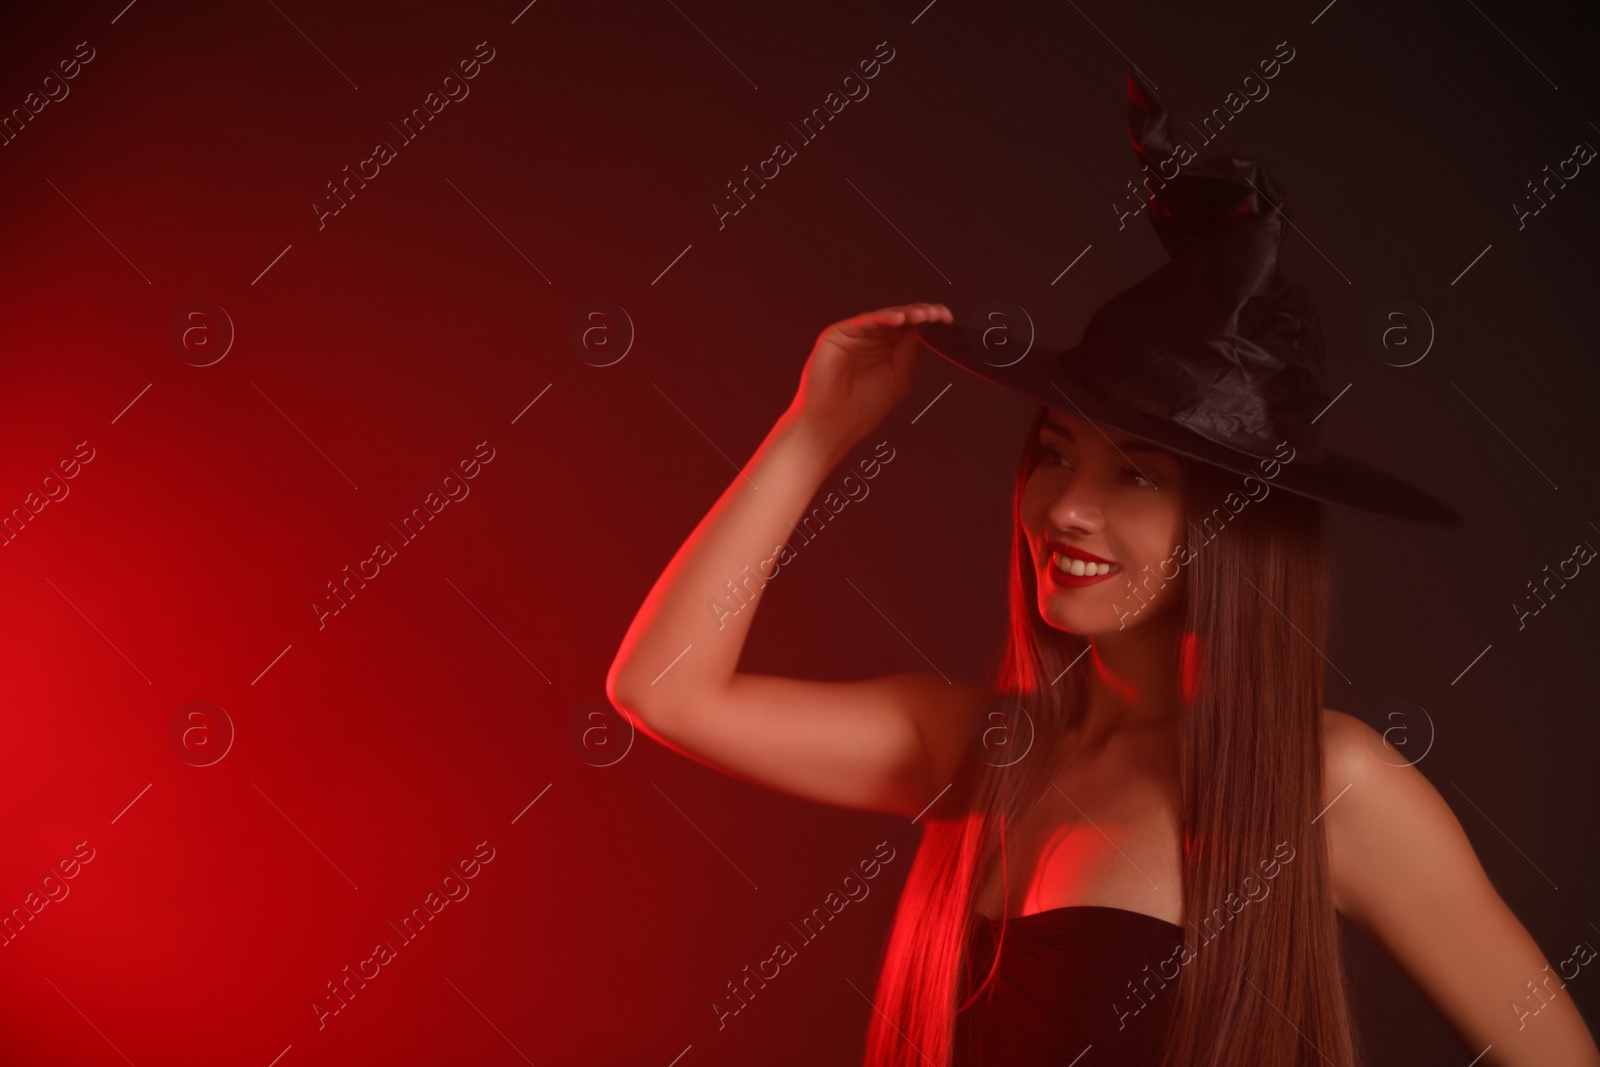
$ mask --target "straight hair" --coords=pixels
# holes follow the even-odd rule
[[[1319,502],[1277,489],[1240,496],[1241,475],[1179,456],[1185,472],[1184,507],[1188,530],[1211,534],[1191,541],[1181,638],[1174,646],[1182,687],[1178,734],[1182,844],[1183,962],[1159,1045],[1162,1067],[1229,1067],[1242,1063],[1292,1067],[1360,1067],[1321,822],[1323,663],[1329,609],[1325,536]],[[930,809],[884,952],[866,1042],[865,1067],[952,1067],[957,1012],[972,1004],[998,973],[999,950],[975,989],[967,981],[969,935],[977,897],[997,864],[1005,879],[1005,829],[1040,800],[1058,770],[1051,760],[1067,730],[1081,720],[1086,694],[1085,669],[1068,669],[1088,647],[1088,638],[1049,626],[1038,610],[1035,565],[1020,518],[1024,488],[1037,462],[1039,431],[1051,408],[1039,405],[1017,466],[1008,588],[1009,631],[953,787]],[[1243,901],[1276,856],[1270,896]]]

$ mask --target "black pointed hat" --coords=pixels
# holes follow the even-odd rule
[[[1323,447],[1317,422],[1333,401],[1322,378],[1322,333],[1314,307],[1304,291],[1285,277],[1276,262],[1284,228],[1283,192],[1258,161],[1229,154],[1186,165],[1174,149],[1166,112],[1143,75],[1130,68],[1128,78],[1128,129],[1136,155],[1152,176],[1147,215],[1172,260],[1110,300],[1092,315],[1077,346],[1062,352],[1034,351],[1019,359],[987,351],[981,327],[928,322],[916,326],[923,341],[947,360],[1015,392],[1227,470],[1261,476],[1263,460],[1278,460],[1272,483],[1290,492],[1374,514],[1431,523],[1459,524],[1454,510],[1420,489],[1360,460]]]

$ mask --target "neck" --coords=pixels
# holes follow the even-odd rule
[[[1115,735],[1131,731],[1170,726],[1176,722],[1180,706],[1179,655],[1182,631],[1182,612],[1169,611],[1132,629],[1092,637],[1084,715],[1079,732],[1084,742],[1095,745]]]

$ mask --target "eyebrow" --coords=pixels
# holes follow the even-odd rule
[[[1114,448],[1123,454],[1132,453],[1142,453],[1161,456],[1171,456],[1168,450],[1138,439],[1132,439],[1126,442],[1112,442]],[[1070,428],[1052,418],[1047,418],[1040,429],[1053,431],[1071,442],[1076,443],[1075,436]]]

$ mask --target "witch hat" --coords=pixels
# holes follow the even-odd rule
[[[1303,290],[1285,277],[1276,262],[1284,228],[1283,192],[1258,161],[1228,154],[1187,165],[1193,150],[1171,142],[1167,114],[1144,76],[1130,67],[1128,78],[1128,130],[1135,152],[1157,183],[1147,202],[1148,216],[1172,260],[1108,301],[1092,315],[1077,346],[1062,352],[1036,351],[1004,365],[987,349],[980,327],[926,322],[915,327],[924,343],[949,361],[1012,391],[1230,471],[1261,476],[1263,459],[1278,461],[1272,484],[1293,493],[1374,514],[1434,524],[1460,524],[1459,514],[1421,489],[1360,460],[1323,447],[1317,419],[1333,402],[1322,376],[1323,343],[1315,308]]]

